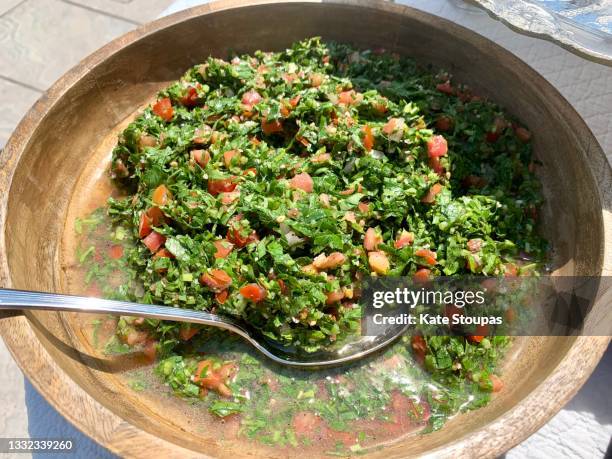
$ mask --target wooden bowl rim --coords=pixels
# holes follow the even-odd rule
[[[612,215],[605,209],[612,209],[612,171],[604,153],[586,124],[559,92],[531,67],[507,50],[475,32],[442,18],[402,5],[393,4],[378,0],[288,0],[279,2],[272,0],[219,0],[208,4],[191,8],[143,25],[119,37],[87,57],[70,70],[46,91],[23,118],[8,141],[0,158],[0,190],[10,190],[12,177],[22,154],[28,146],[32,134],[58,101],[92,69],[120,50],[158,31],[195,17],[207,15],[217,11],[269,4],[288,3],[305,5],[327,3],[377,10],[415,18],[425,23],[442,23],[446,28],[467,34],[485,48],[495,50],[521,68],[526,77],[539,80],[558,106],[577,126],[590,135],[588,150],[589,158],[594,158],[598,166],[588,165],[599,184],[598,191],[603,207],[604,239],[605,250],[603,264],[604,273],[612,273]],[[51,405],[81,431],[117,455],[132,457],[130,445],[148,443],[159,453],[174,457],[192,457],[200,454],[150,434],[124,420],[98,402],[64,372],[50,356],[36,337],[32,325],[26,315],[0,320],[0,333],[12,355],[26,376]],[[486,426],[425,454],[443,457],[472,456],[482,449],[486,457],[495,457],[522,441],[542,426],[574,395],[590,375],[608,347],[611,337],[577,337],[575,342],[555,369],[526,397]],[[6,254],[5,226],[8,198],[0,200],[0,285],[8,287],[12,286]],[[69,398],[79,400],[90,418],[86,422],[79,413],[61,402]],[[522,431],[499,437],[499,433],[512,429],[512,425],[522,425]],[[106,436],[96,425],[113,426]],[[574,384],[555,385],[556,381],[565,382],[565,378],[571,378]],[[51,380],[58,382],[53,392],[45,382]],[[550,399],[545,407],[540,406],[539,401],[546,398]],[[43,368],[46,374],[44,378],[35,368]],[[581,361],[582,365],[576,367],[573,361]],[[551,387],[555,392],[551,399]]]

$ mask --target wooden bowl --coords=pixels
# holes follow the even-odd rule
[[[114,41],[80,63],[55,84],[27,114],[10,139],[0,159],[0,284],[7,287],[54,291],[66,291],[65,263],[60,253],[71,201],[95,190],[87,186],[93,170],[107,158],[120,125],[162,87],[211,54],[225,57],[229,51],[280,50],[295,40],[316,35],[369,48],[382,47],[450,70],[458,80],[496,101],[526,123],[533,132],[535,153],[544,164],[541,171],[547,202],[542,214],[542,228],[554,245],[559,272],[587,275],[610,274],[612,269],[611,170],[602,151],[589,129],[563,97],[531,68],[510,53],[473,32],[442,19],[388,2],[354,1],[298,2],[237,2],[228,0],[188,10],[142,27]],[[19,365],[37,388],[57,410],[88,435],[117,454],[129,457],[251,457],[265,455],[256,448],[223,447],[182,412],[187,404],[172,404],[130,391],[118,375],[117,368],[94,351],[71,315],[42,312],[0,320],[0,331]],[[594,369],[610,340],[605,337],[530,337],[517,339],[504,370],[505,389],[485,408],[456,417],[440,431],[420,437],[412,437],[372,453],[371,457],[395,458],[433,453],[443,457],[494,457],[526,438],[541,426],[571,398]],[[587,318],[587,328],[611,319],[604,301],[597,303]]]

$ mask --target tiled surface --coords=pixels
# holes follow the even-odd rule
[[[133,28],[133,23],[89,10],[58,0],[27,0],[4,15],[0,20],[0,75],[41,90],[46,89],[70,67],[105,43]]]
[[[155,18],[171,3],[167,0],[64,0],[76,4],[99,11],[122,17],[138,23],[146,22]]]
[[[67,70],[96,49],[140,24],[155,18],[172,0],[0,0],[0,149],[4,146],[11,132],[26,111],[44,91]]]
[[[42,92],[5,80],[0,77],[0,148],[4,145],[18,121],[32,104],[37,100]]]

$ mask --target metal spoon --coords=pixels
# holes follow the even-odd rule
[[[5,289],[0,289],[0,310],[34,310],[63,311],[83,313],[97,313],[134,316],[155,319],[201,324],[228,330],[241,336],[265,356],[277,363],[284,365],[309,369],[333,366],[355,361],[382,349],[391,343],[406,331],[407,325],[389,329],[386,334],[378,336],[355,336],[355,341],[349,341],[330,349],[310,353],[285,346],[264,336],[261,332],[245,323],[229,317],[205,312],[166,306],[161,306],[51,293]]]

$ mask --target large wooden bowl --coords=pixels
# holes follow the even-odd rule
[[[559,93],[525,63],[481,36],[442,19],[391,3],[356,1],[294,2],[247,2],[223,1],[183,12],[142,27],[118,39],[87,58],[58,81],[27,114],[10,139],[0,159],[0,285],[15,288],[56,291],[66,290],[59,251],[70,201],[85,193],[92,193],[83,177],[100,158],[95,152],[110,145],[109,136],[136,109],[152,97],[159,88],[211,54],[225,57],[229,51],[278,50],[301,38],[316,35],[369,48],[383,47],[450,70],[458,80],[500,103],[526,123],[534,133],[534,148],[544,165],[541,169],[547,200],[542,227],[556,250],[556,266],[566,273],[597,275],[612,272],[611,170],[604,155],[589,129]],[[114,368],[92,350],[71,316],[43,312],[0,320],[0,331],[21,368],[52,405],[85,433],[119,455],[133,457],[188,457],[202,455],[221,457],[258,456],[257,449],[224,448],[181,414],[184,404],[168,405],[134,393],[121,382]],[[440,432],[399,442],[370,456],[390,458],[434,453],[446,457],[468,456],[492,457],[517,444],[541,426],[571,398],[593,370],[610,341],[608,337],[531,337],[519,339],[505,366],[506,389],[487,407],[455,418]],[[605,302],[598,303],[587,318],[587,327],[609,319]]]

